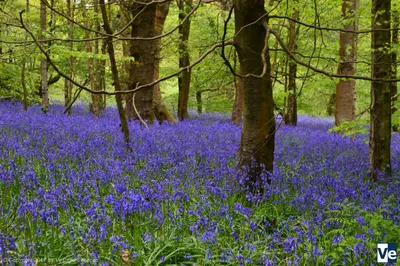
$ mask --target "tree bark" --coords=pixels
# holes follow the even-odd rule
[[[135,40],[130,42],[130,55],[136,59],[131,65],[131,81],[129,87],[130,89],[134,89],[137,85],[141,85],[153,82],[155,65],[156,61],[155,56],[155,40]],[[153,3],[146,5],[134,2],[131,6],[132,17],[138,16],[135,20],[132,25],[131,37],[155,37],[155,19],[157,3]],[[146,120],[152,123],[154,119],[153,102],[153,87],[148,87],[138,91],[135,95],[135,104],[138,111],[143,120]],[[133,95],[129,95],[129,99],[127,104],[132,105]],[[150,3],[150,0],[146,0],[145,3]],[[134,114],[130,113],[131,117]]]
[[[125,61],[121,70],[120,75],[121,85],[123,91],[129,89],[129,83],[134,79],[133,74],[131,68],[133,62],[129,61]],[[130,120],[137,116],[136,115],[134,110],[132,98],[134,94],[124,94],[123,97],[126,103],[125,108],[125,114],[127,119]],[[128,5],[120,8],[120,20],[123,25],[127,24],[131,20],[130,15],[130,6]],[[129,57],[131,52],[130,49],[131,41],[126,40],[122,40],[122,53],[123,57]],[[124,33],[120,35],[123,37],[129,37],[130,33]]]
[[[153,106],[155,115],[158,121],[161,123],[166,120],[170,122],[178,122],[175,118],[169,111],[162,99],[160,85],[159,83],[154,86],[153,93]],[[162,34],[164,27],[165,21],[169,12],[169,7],[170,3],[169,2],[165,3],[159,4],[157,6],[155,18],[155,35],[157,36]],[[159,80],[160,65],[161,57],[160,53],[161,49],[161,39],[157,39],[155,42],[155,59],[154,80]]]
[[[119,78],[117,65],[116,63],[114,49],[112,40],[112,36],[107,39],[107,48],[110,60],[110,63],[114,81],[115,90],[116,92],[121,91],[121,87]],[[128,146],[130,141],[129,130],[128,125],[126,120],[122,102],[122,98],[121,94],[116,94],[116,102],[122,130],[124,135],[124,139]],[[100,7],[102,15],[105,30],[107,34],[112,35],[113,33],[110,27],[108,18],[105,4],[105,0],[99,0]]]
[[[397,92],[398,94],[398,89],[397,82],[393,82],[392,84],[391,82],[392,100],[392,115],[397,111],[399,111],[395,107],[395,103],[396,103],[398,99]],[[396,51],[392,51],[392,79],[396,79],[397,77],[397,55]],[[399,26],[399,16],[398,11],[393,11],[393,24],[392,28],[398,28]],[[393,45],[395,45],[399,43],[398,34],[398,30],[394,30],[393,33],[392,39]],[[398,133],[399,129],[397,125],[393,125],[393,131]]]
[[[105,70],[106,60],[99,59],[95,59],[95,85],[97,89],[101,91],[105,90]],[[95,40],[95,54],[105,54],[106,52],[105,45],[106,41],[102,40],[102,47],[100,50],[100,42],[99,40]],[[105,105],[105,100],[103,103],[102,99],[102,95],[97,95],[97,99],[92,99],[93,102],[95,100],[98,105],[99,110],[105,110],[106,106]],[[99,10],[98,1],[100,0],[94,0],[94,11],[97,18],[99,16]],[[95,26],[96,30],[100,32],[101,30],[100,21],[97,19],[95,21]],[[98,37],[101,35],[97,33],[96,32],[95,36]],[[106,99],[107,95],[105,93],[104,95],[104,99]]]
[[[336,86],[336,97],[335,120],[335,124],[339,125],[344,122],[354,120],[356,115],[356,80],[340,80]],[[340,43],[339,54],[341,61],[339,65],[337,73],[345,75],[355,75],[356,72],[357,50],[358,35],[351,32],[340,32],[340,36],[339,43]],[[342,17],[345,21],[344,30],[349,31],[358,31],[358,22],[354,18],[359,6],[359,0],[343,0],[342,5]]]
[[[25,55],[22,61],[21,80],[22,85],[23,89],[23,107],[24,111],[27,111],[28,107],[28,92],[26,82],[26,57]],[[29,0],[26,0],[26,10],[27,16],[29,19],[29,11],[30,7]],[[25,41],[27,41],[29,35],[26,31],[25,36]]]
[[[262,170],[273,172],[275,124],[275,119],[273,111],[273,101],[270,58],[269,53],[269,48],[265,53],[266,75],[262,78],[249,77],[243,80],[244,100],[244,116],[242,128],[241,142],[239,152],[239,167],[247,170],[247,184],[251,190],[262,192],[265,179],[262,179]],[[253,74],[260,75],[264,67],[262,57],[262,53],[265,45],[264,40],[267,33],[265,28],[262,23],[267,23],[266,19],[255,23],[260,17],[265,16],[264,0],[235,0],[234,3],[236,36],[234,40],[234,44],[239,55],[240,69],[242,75]]]
[[[203,107],[202,98],[202,91],[197,91],[196,93],[197,109],[198,114],[202,114]]]
[[[329,101],[327,107],[327,113],[330,117],[331,116],[335,114],[336,104],[336,93],[332,93],[330,96]]]
[[[241,124],[243,112],[244,98],[244,93],[243,88],[242,79],[238,77],[234,77],[235,91],[235,98],[234,103],[231,120],[237,126]],[[236,51],[234,54],[234,68],[236,72],[237,64],[237,60]]]
[[[370,151],[370,171],[371,177],[375,182],[377,179],[377,171],[385,172],[390,175],[391,169],[391,160],[390,156],[391,136],[391,83],[376,81],[371,81],[371,101],[370,112],[371,116],[370,131],[370,139],[369,143]],[[372,78],[390,79],[391,75],[391,70],[392,56],[389,50],[391,46],[391,40],[390,23],[391,17],[390,13],[391,7],[391,0],[373,0],[372,5],[372,38],[371,42],[372,48]]]
[[[190,89],[191,73],[191,69],[187,69],[178,76],[179,95],[178,110],[178,116],[180,120],[183,120],[189,118],[188,107],[189,93]],[[180,39],[179,48],[179,68],[185,68],[190,65],[190,60],[188,48],[188,44],[190,32],[190,19],[187,19],[179,28]],[[178,0],[179,12],[179,22],[181,23],[185,17],[189,13],[190,8],[193,3],[193,0]]]
[[[45,113],[49,112],[48,111],[49,104],[48,93],[48,86],[47,82],[48,72],[48,63],[46,58],[42,58],[41,61],[41,85],[42,107],[42,111]],[[46,22],[46,10],[46,5],[41,0],[40,7],[40,15],[41,37],[42,42],[43,40],[43,45],[45,45],[46,37],[46,35],[45,37],[47,27]]]
[[[72,99],[72,94],[73,84],[65,78],[64,85],[64,105],[65,107],[69,106],[70,103]],[[75,0],[67,0],[67,14],[69,18],[74,19],[75,4]],[[67,71],[66,69],[67,76],[72,77],[73,73],[73,66],[74,58],[70,55],[67,61]],[[68,35],[69,39],[73,39],[74,35],[74,24],[72,21],[68,21],[69,30]],[[73,42],[69,42],[69,49],[72,53],[73,49]],[[72,114],[72,108],[68,108],[68,114]]]
[[[106,70],[106,60],[101,60],[100,63],[100,74],[101,76],[99,80],[101,85],[102,90],[105,90],[106,88],[106,82],[105,78]],[[102,54],[106,54],[107,52],[107,41],[105,40],[102,41],[101,52]],[[106,110],[107,106],[107,96],[105,93],[103,97],[103,102],[102,106],[103,110]]]
[[[243,83],[241,78],[235,77],[235,98],[233,110],[232,115],[232,121],[235,125],[239,126],[242,120],[244,105],[244,94]]]
[[[287,101],[285,101],[286,105],[284,109],[285,109],[285,114],[284,120],[286,125],[297,126],[297,98],[296,85],[297,63],[290,59],[289,64],[288,87],[287,92],[288,90],[288,96]],[[292,54],[295,54],[297,49],[296,41],[297,37],[296,30],[296,24],[294,21],[290,21],[289,34],[289,49]],[[296,20],[298,19],[298,12],[294,8],[292,17]]]
[[[95,82],[95,78],[93,62],[93,58],[91,58],[92,48],[92,44],[91,40],[86,42],[86,47],[87,51],[89,54],[88,62],[88,66],[90,82],[90,86],[92,90],[97,90],[97,88]],[[90,111],[97,117],[99,116],[100,108],[100,101],[99,97],[101,97],[101,95],[95,94],[91,94],[92,102],[90,105]],[[89,21],[87,14],[87,10],[86,2],[85,0],[81,0],[82,14],[85,19],[84,20],[84,25],[86,28],[90,28]],[[85,38],[88,39],[90,38],[90,34],[89,30],[85,30]]]

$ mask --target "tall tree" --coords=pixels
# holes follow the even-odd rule
[[[369,143],[370,151],[370,169],[371,177],[375,182],[377,179],[377,170],[390,174],[391,170],[391,160],[390,156],[391,136],[391,83],[380,81],[371,81],[371,100],[370,113],[371,117],[370,128],[370,139]],[[372,0],[372,38],[371,42],[372,48],[372,78],[378,79],[390,79],[391,75],[391,71],[392,55],[390,54],[391,38],[390,26],[391,16],[391,0]]]
[[[180,40],[179,47],[179,68],[185,68],[190,65],[190,60],[188,48],[188,44],[190,32],[190,21],[189,17],[183,24],[182,22],[183,20],[189,12],[191,7],[193,3],[193,0],[178,0],[179,12],[179,22],[182,23],[179,27]],[[186,69],[188,70],[182,72],[182,74],[178,76],[179,95],[178,110],[178,116],[181,121],[189,117],[188,110],[188,105],[189,95],[191,76],[191,69]]]
[[[48,64],[47,59],[43,57],[41,60],[41,90],[42,104],[42,108],[43,112],[47,113],[48,111],[49,102],[48,95]],[[46,18],[47,14],[46,5],[42,0],[40,3],[40,15],[41,37],[42,42],[43,40],[43,44],[44,46],[46,42],[46,38],[47,20]]]
[[[392,91],[392,115],[397,111],[398,111],[396,107],[395,109],[395,104],[398,99],[398,89],[397,82],[393,82],[391,83]],[[392,55],[392,79],[396,79],[397,77],[397,52],[393,50]],[[393,20],[392,18],[393,24],[392,28],[398,28],[399,26],[399,16],[398,11],[393,11]],[[399,43],[398,34],[398,30],[394,30],[392,34],[393,34],[392,39],[393,45],[397,45]],[[399,129],[398,125],[393,125],[393,131],[397,132]]]
[[[92,55],[92,42],[87,40],[86,44],[86,48],[88,53],[89,53],[88,64],[90,87],[93,91],[97,90],[95,80],[94,65]],[[102,96],[95,94],[91,94],[92,102],[90,105],[90,111],[97,117],[99,116],[100,108],[100,101],[99,96],[101,97]],[[88,16],[87,8],[88,8],[87,4],[85,0],[81,0],[81,2],[82,14],[85,19],[84,20],[84,25],[86,28],[90,28]],[[90,32],[89,30],[85,30],[85,37],[86,39],[90,39]]]
[[[161,91],[159,82],[154,87],[153,94],[153,98],[154,112],[157,119],[161,124],[165,120],[172,122],[177,122],[175,118],[168,109],[162,99]],[[164,26],[169,10],[170,2],[165,2],[167,3],[162,3],[157,5],[156,13],[155,18],[155,35],[158,36],[162,34]],[[160,59],[161,43],[161,39],[157,39],[155,43],[155,59],[154,80],[159,80],[160,65],[161,57]]]
[[[74,37],[74,22],[73,24],[75,9],[75,0],[67,0],[67,14],[68,16],[71,20],[68,21],[68,29],[69,27],[68,35],[69,39],[73,39]],[[65,106],[69,106],[72,99],[72,94],[73,84],[69,80],[65,79],[64,88],[64,104]],[[72,77],[73,75],[73,67],[74,59],[72,55],[70,55],[67,60],[67,68],[66,72],[67,76]],[[69,42],[69,49],[72,53],[73,49],[73,42]],[[68,114],[71,114],[72,110],[70,107],[68,110]]]
[[[241,143],[239,150],[239,167],[247,167],[249,184],[251,189],[262,191],[263,182],[261,172],[265,169],[272,172],[273,168],[274,153],[275,119],[273,109],[273,101],[270,58],[268,46],[265,40],[267,34],[266,25],[266,12],[264,8],[265,0],[234,0],[235,22],[235,34],[234,44],[238,53],[240,66],[240,73],[243,75],[253,74],[254,75],[261,75],[265,66],[266,70],[263,78],[249,77],[243,79],[244,101],[244,117],[242,127]]]
[[[27,63],[26,61],[26,57],[25,55],[22,61],[21,80],[23,91],[23,109],[26,111],[28,108],[28,93],[26,81],[26,67]],[[28,15],[27,17],[29,17],[29,12],[30,7],[29,0],[26,0],[26,12]],[[29,35],[26,31],[25,36],[25,41],[27,41]]]
[[[286,102],[284,118],[285,124],[295,126],[297,125],[297,100],[296,83],[297,67],[297,63],[292,60],[289,61],[288,86],[287,90],[288,92],[288,96]],[[297,37],[296,30],[296,25],[295,21],[291,20],[289,27],[289,43],[288,47],[291,53],[295,55],[297,47],[296,42]],[[298,18],[298,12],[295,8],[293,11],[292,18],[297,21]]]
[[[95,82],[97,90],[101,91],[105,90],[105,70],[106,60],[101,59],[97,59],[95,62]],[[100,36],[99,32],[101,31],[101,27],[99,17],[99,0],[94,0],[95,25],[96,32],[94,36],[98,37]],[[106,108],[106,99],[107,95],[104,93],[104,102],[101,95],[96,95],[92,94],[92,101],[99,105],[99,108],[103,110]],[[95,54],[106,54],[106,42],[103,38],[100,49],[100,41],[96,39],[95,42]],[[93,97],[98,97],[94,100]]]
[[[107,48],[110,60],[111,70],[113,75],[115,90],[116,92],[120,92],[121,88],[118,71],[112,39],[112,37],[107,37]],[[130,134],[123,107],[122,98],[121,94],[116,94],[116,102],[122,130],[124,135],[124,141],[128,144],[130,140]],[[105,0],[99,0],[99,3],[102,16],[105,30],[107,34],[112,35],[113,33],[109,23],[107,12],[105,4]]]
[[[340,37],[339,42],[340,46],[339,50],[339,54],[341,61],[339,65],[337,73],[345,75],[354,75],[356,72],[357,50],[357,43],[358,35],[354,32],[358,30],[358,23],[355,17],[359,4],[359,0],[343,0],[342,7],[342,16],[344,23],[344,31],[340,32]],[[355,119],[356,109],[356,82],[353,78],[352,80],[340,80],[336,86],[336,97],[335,120],[335,124],[338,125],[346,121],[350,121]]]
[[[130,71],[130,83],[129,88],[134,89],[137,85],[141,85],[153,82],[155,65],[156,61],[155,56],[155,40],[132,40],[130,43],[130,55],[136,60],[131,64]],[[147,0],[142,2],[132,1],[130,9],[133,18],[135,18],[132,24],[131,31],[131,37],[136,37],[149,38],[155,36],[155,19],[157,4],[157,2]],[[153,87],[146,87],[136,93],[134,102],[138,111],[140,116],[146,121],[153,122],[154,118],[153,103]],[[133,95],[129,95],[127,105],[133,105]],[[131,112],[127,114],[130,119],[137,114]]]

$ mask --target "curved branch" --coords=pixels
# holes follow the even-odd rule
[[[192,62],[189,66],[180,69],[174,73],[161,78],[150,83],[141,85],[137,85],[134,89],[122,91],[115,91],[113,92],[93,90],[86,87],[78,83],[74,80],[63,73],[59,69],[56,65],[51,59],[49,55],[40,44],[34,35],[26,26],[23,21],[22,14],[26,11],[20,11],[20,22],[22,26],[32,38],[35,43],[51,65],[52,65],[55,71],[62,77],[69,81],[73,84],[81,89],[93,94],[117,95],[118,94],[129,94],[134,93],[144,88],[150,87],[155,85],[161,82],[172,78],[180,74],[188,69],[190,69],[202,62],[206,57],[218,48],[227,45],[231,45],[234,43],[230,41],[223,44],[221,43],[216,43],[204,53],[196,60]]]
[[[400,30],[400,28],[382,29],[365,30],[359,31],[347,30],[338,28],[322,27],[314,25],[308,24],[299,20],[286,16],[272,15],[268,17],[270,18],[285,19],[289,20],[306,27],[315,29],[320,30],[329,31],[344,32],[358,34],[365,34],[377,31],[396,31]]]
[[[362,80],[372,81],[385,82],[399,82],[400,80],[400,79],[390,79],[374,78],[362,76],[347,75],[335,74],[319,69],[309,64],[304,62],[297,59],[295,55],[289,51],[283,40],[282,40],[277,32],[269,27],[269,25],[265,24],[264,26],[271,29],[270,30],[270,31],[275,37],[284,51],[288,54],[291,59],[300,65],[301,65],[314,71],[315,72],[322,74],[332,79],[337,78],[351,79]]]

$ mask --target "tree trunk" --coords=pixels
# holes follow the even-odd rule
[[[101,60],[100,65],[100,73],[101,77],[100,78],[101,82],[100,82],[102,90],[106,90],[106,82],[105,78],[106,70],[106,60]],[[102,42],[101,52],[102,54],[106,54],[107,52],[107,42],[108,41],[104,40]],[[106,110],[107,106],[107,96],[105,93],[103,97],[103,102],[102,106],[103,110]]]
[[[370,170],[371,178],[376,182],[377,176],[376,170],[390,174],[391,170],[391,160],[390,156],[391,136],[391,83],[376,81],[371,81],[371,101],[370,112],[371,116],[370,133],[370,140],[369,144],[370,150]],[[372,46],[372,78],[390,79],[391,75],[391,64],[392,56],[389,52],[391,45],[390,18],[391,0],[373,0],[372,5],[372,38],[371,42]]]
[[[28,107],[28,92],[26,82],[26,64],[27,64],[26,60],[26,56],[25,55],[22,61],[21,80],[22,85],[23,89],[23,107],[24,111],[27,111]],[[28,19],[29,17],[29,9],[30,5],[29,4],[29,0],[26,0],[26,11]],[[28,37],[29,36],[27,32],[25,34],[25,41],[27,41]]]
[[[130,89],[135,89],[137,85],[143,85],[153,82],[156,59],[155,58],[155,40],[135,40],[130,42],[130,55],[136,59],[131,65],[131,75],[132,79],[129,86]],[[132,17],[138,16],[137,17],[132,25],[131,37],[143,37],[147,38],[155,36],[155,19],[157,3],[151,3],[146,6],[140,3],[132,3],[131,9]],[[153,102],[153,87],[148,87],[138,91],[135,95],[135,105],[142,119],[146,120],[152,123],[154,119]],[[130,95],[129,104],[132,104],[133,95]],[[149,3],[152,1],[148,0],[145,3]]]
[[[265,54],[266,72],[265,76],[261,78],[250,77],[243,80],[244,100],[244,116],[242,128],[241,142],[239,152],[239,167],[246,168],[248,174],[247,179],[247,183],[250,189],[254,191],[263,191],[264,180],[262,180],[262,173],[263,169],[272,172],[273,170],[274,151],[275,121],[273,110],[273,101],[270,58],[268,48]],[[266,34],[266,30],[262,23],[266,20],[261,20],[255,23],[261,16],[265,16],[264,0],[234,0],[235,20],[235,26],[236,36],[234,40],[234,44],[239,56],[241,75],[253,74],[260,75],[264,66],[262,58],[262,52],[265,46],[264,41]]]
[[[73,84],[65,78],[64,89],[64,104],[67,108],[72,100],[72,94]],[[67,0],[67,12],[69,18],[74,19],[75,7],[75,1]],[[69,56],[69,57],[67,61],[67,71],[66,69],[67,76],[72,77],[73,73],[73,64],[74,60],[72,56]],[[74,24],[72,21],[68,21],[69,29],[68,35],[69,39],[73,39],[74,37]],[[72,53],[73,49],[73,42],[69,42],[69,49]],[[72,108],[68,108],[68,114],[72,114]]]
[[[154,86],[153,93],[153,100],[154,112],[157,119],[161,123],[166,120],[170,122],[178,122],[175,118],[169,111],[167,107],[163,102],[161,92],[160,85],[159,83]],[[169,12],[169,7],[170,3],[168,1],[167,3],[159,4],[157,6],[155,18],[155,35],[157,36],[162,34],[166,18]],[[157,39],[155,42],[155,63],[154,76],[154,80],[159,80],[160,63],[161,57],[160,53],[161,49],[161,39]]]
[[[237,126],[241,124],[243,112],[244,98],[244,93],[243,88],[242,79],[238,77],[234,77],[235,91],[235,98],[234,103],[231,120]],[[236,51],[234,54],[234,68],[236,72],[237,64],[237,60]]]
[[[97,90],[97,88],[95,82],[95,76],[94,72],[93,59],[91,58],[92,48],[92,42],[87,40],[86,44],[86,48],[88,53],[89,53],[88,66],[90,81],[90,86],[92,91]],[[101,95],[95,94],[91,94],[92,102],[90,105],[90,111],[97,117],[99,116],[100,108],[100,102],[99,97],[101,97]],[[84,21],[84,25],[87,29],[91,27],[89,24],[89,19],[87,19],[87,10],[86,2],[85,0],[81,0],[82,14],[84,18],[86,18]],[[89,30],[85,30],[85,38],[88,39],[90,38],[90,34]]]
[[[133,74],[131,70],[131,67],[133,63],[132,61],[124,61],[122,64],[123,66],[120,73],[121,86],[123,91],[129,89],[129,84],[134,78]],[[125,108],[125,114],[127,119],[130,120],[136,117],[135,111],[133,105],[133,99],[132,101],[133,94],[125,94],[123,97],[126,103]],[[120,11],[120,22],[123,26],[129,23],[131,19],[130,16],[130,10],[129,6],[121,6]],[[122,40],[122,53],[123,57],[129,57],[131,52],[130,47],[132,41],[126,40]],[[130,33],[126,31],[120,35],[123,37],[130,37]]]
[[[330,117],[331,116],[335,114],[336,98],[336,93],[332,93],[330,96],[329,101],[327,107],[327,113]]]
[[[202,114],[203,107],[201,106],[203,105],[202,102],[202,91],[197,91],[196,93],[197,109],[198,114]]]
[[[115,91],[117,92],[121,91],[121,87],[119,78],[118,74],[118,70],[115,58],[114,47],[113,48],[112,36],[107,39],[107,48],[110,60],[110,63],[114,81]],[[116,100],[118,112],[123,133],[125,142],[129,145],[130,138],[128,125],[126,120],[123,107],[121,94],[116,94]],[[105,30],[107,34],[112,35],[113,33],[110,27],[109,23],[105,4],[105,0],[99,0],[100,7],[102,15]]]
[[[95,86],[97,90],[101,91],[105,90],[105,68],[106,60],[99,59],[95,59]],[[92,102],[96,102],[96,104],[98,104],[99,111],[101,110],[105,110],[105,104],[102,100],[102,96],[100,95],[92,95]],[[95,54],[104,54],[106,53],[106,49],[102,47],[102,49],[100,49],[100,42],[99,40],[95,40]],[[99,11],[98,2],[100,0],[94,0],[94,11],[97,18],[99,15]],[[95,26],[96,30],[100,32],[101,30],[100,21],[97,19],[95,21]],[[103,40],[103,42],[102,46],[105,46],[106,41]],[[98,37],[101,35],[97,33],[96,32],[95,36]],[[93,100],[93,96],[97,96],[97,98]],[[104,94],[104,98],[108,95]]]
[[[397,82],[393,82],[392,84],[391,82],[392,100],[392,115],[397,111],[398,111],[396,107],[395,109],[395,104],[398,99],[397,92],[398,94]],[[392,79],[396,79],[397,77],[397,55],[396,51],[392,51]],[[399,16],[398,11],[393,11],[393,24],[392,28],[398,28],[399,26]],[[398,30],[394,30],[393,33],[392,39],[393,43],[393,45],[397,45],[399,43],[398,36]],[[399,131],[398,125],[393,125],[393,129],[394,133]]]
[[[235,98],[233,110],[232,115],[232,121],[236,126],[240,125],[242,118],[244,106],[244,96],[243,83],[241,78],[235,77]]]
[[[297,125],[297,101],[296,82],[297,64],[292,60],[289,61],[288,90],[288,97],[286,102],[285,111],[285,116],[284,120],[286,125],[290,125],[295,126]],[[295,54],[297,49],[296,40],[296,24],[294,21],[290,21],[289,36],[290,34],[289,43],[289,49],[292,54]],[[298,13],[294,8],[292,17],[296,20],[298,19]]]
[[[48,86],[47,82],[48,70],[48,63],[46,58],[42,58],[41,61],[41,85],[42,107],[42,111],[45,113],[49,112],[48,111],[49,102],[48,95]],[[46,24],[46,6],[44,2],[40,2],[40,17],[41,35],[41,39],[43,42],[43,46],[47,47],[45,43],[46,37],[45,37],[47,25]]]
[[[356,113],[356,80],[340,80],[336,86],[336,97],[335,120],[335,124],[338,125],[346,121],[351,121],[355,119]],[[354,75],[356,72],[357,50],[357,43],[358,35],[351,32],[340,32],[340,36],[339,43],[340,43],[339,54],[341,61],[339,65],[337,73],[345,75]],[[354,20],[355,13],[357,12],[359,4],[359,0],[343,0],[342,7],[342,16],[345,22],[344,30],[349,31],[358,31],[358,24],[357,20]]]
[[[190,88],[191,74],[191,69],[187,69],[178,76],[179,95],[178,110],[178,116],[180,120],[185,120],[183,119],[189,118],[188,109],[189,92]],[[190,32],[190,19],[187,19],[179,28],[180,39],[179,48],[179,68],[185,68],[190,65],[190,60],[188,48],[188,43]],[[187,14],[194,0],[178,0],[179,12],[179,22],[181,23]]]

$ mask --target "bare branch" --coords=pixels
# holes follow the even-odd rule
[[[132,105],[133,103],[134,110],[141,123],[145,126],[148,131],[149,131],[149,128],[147,124],[142,118],[140,115],[140,114],[137,109],[135,103],[135,94],[137,93],[134,93],[133,96]]]

